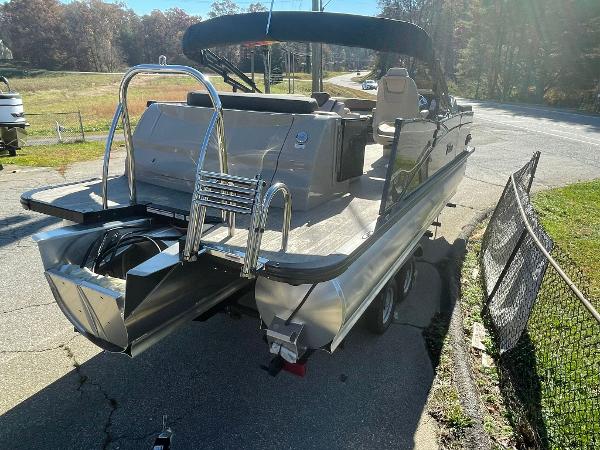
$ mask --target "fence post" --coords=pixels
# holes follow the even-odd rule
[[[541,153],[542,152],[536,151],[533,156],[533,166],[531,169],[531,174],[528,185],[527,192],[528,193],[530,192],[537,168]]]
[[[62,136],[59,122],[55,120],[56,130],[57,135],[58,143],[62,143]]]
[[[517,242],[500,274],[498,279],[492,291],[488,297],[488,305],[490,301],[491,302],[497,291],[515,257],[523,241],[527,234],[527,230],[524,226]]]
[[[80,110],[78,110],[78,115],[79,119],[80,129],[81,133],[82,141],[85,142],[85,136],[84,129],[82,121],[82,116]]]

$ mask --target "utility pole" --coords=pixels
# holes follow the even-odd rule
[[[251,50],[251,78],[254,85],[255,85],[255,58],[254,60],[255,52],[253,47]],[[254,88],[253,91],[254,93]]]
[[[292,93],[295,93],[295,55],[292,53],[291,63],[292,67]]]
[[[321,72],[322,58],[321,45],[314,42],[311,46],[311,51],[312,59],[311,63],[312,69],[312,92],[321,92]],[[312,0],[312,11],[317,12],[321,12],[321,4],[320,0]]]
[[[288,93],[292,93],[292,85],[291,87],[292,79],[291,60],[292,56],[291,52],[288,48],[286,63],[287,61],[288,81]]]
[[[271,71],[271,50],[269,45],[265,45],[263,48],[264,75],[264,93],[269,95],[270,91]]]

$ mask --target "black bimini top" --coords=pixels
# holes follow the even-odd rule
[[[371,49],[377,51],[398,53],[417,58],[433,66],[434,54],[431,38],[423,29],[411,23],[397,20],[373,17],[325,12],[275,11],[222,16],[198,23],[189,27],[183,37],[183,52],[189,58],[196,61],[201,61],[201,50],[220,46],[269,41],[292,42],[313,42]]]
[[[430,67],[435,92],[440,96],[441,106],[449,106],[448,91],[439,62],[436,58],[431,38],[423,29],[409,22],[383,18],[326,12],[274,11],[221,16],[189,26],[183,37],[183,52],[190,59],[203,65],[203,50],[221,46],[249,43],[278,42],[312,42],[370,49],[377,51],[395,53],[417,58]]]

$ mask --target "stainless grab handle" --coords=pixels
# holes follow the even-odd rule
[[[276,194],[281,191],[283,195],[284,207],[284,212],[282,228],[282,243],[280,251],[287,251],[292,208],[291,200],[291,194],[287,186],[283,183],[277,182],[268,189],[263,198],[261,203],[257,203],[254,208],[259,208],[256,214],[253,215],[249,231],[249,236],[244,263],[242,270],[242,276],[249,278],[254,276],[253,271],[256,269],[261,245],[262,237],[267,221],[268,214],[271,202]]]
[[[282,230],[282,243],[280,251],[287,251],[289,232],[291,221],[292,204],[291,203],[291,193],[288,187],[283,183],[277,182],[268,189],[263,200],[261,221],[260,224],[261,230],[265,229],[269,208],[272,200],[277,193],[281,191],[283,196],[284,206]]]
[[[108,209],[108,190],[107,185],[108,181],[110,157],[111,150],[115,132],[118,125],[118,122],[122,114],[122,105],[123,104],[119,103],[114,114],[108,136],[106,141],[105,148],[103,163],[102,182],[102,209]]]
[[[127,170],[129,185],[130,203],[136,203],[135,175],[135,159],[133,153],[131,131],[127,101],[127,93],[130,82],[137,74],[187,74],[199,81],[207,90],[215,111],[205,134],[199,156],[196,177],[198,179],[204,160],[210,137],[214,128],[217,128],[217,140],[219,152],[220,171],[227,174],[227,163],[221,101],[215,88],[206,76],[194,68],[181,65],[170,65],[142,64],[131,68],[124,76],[121,82],[119,96],[119,100],[123,107],[123,114],[122,118],[126,149],[128,161]]]
[[[199,180],[210,138],[215,127],[217,132],[217,143],[219,154],[220,172],[227,173],[228,167],[223,123],[222,106],[217,91],[207,77],[197,70],[188,66],[174,65],[141,64],[133,67],[126,72],[120,84],[119,97],[119,103],[107,141],[104,158],[102,194],[103,192],[103,208],[107,209],[107,186],[108,166],[110,158],[110,148],[116,127],[115,121],[120,115],[122,120],[127,156],[126,174],[128,178],[128,183],[130,203],[135,204],[137,200],[135,178],[135,164],[129,115],[127,103],[127,93],[130,82],[137,74],[181,74],[188,75],[200,82],[207,90],[214,108],[214,112],[204,137],[199,155],[196,173],[196,188]],[[192,213],[190,217],[190,224],[198,222],[198,211],[192,206]],[[120,108],[122,114],[117,114]]]

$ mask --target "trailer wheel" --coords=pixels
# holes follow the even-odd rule
[[[9,146],[7,149],[9,154],[9,156],[11,156],[13,157],[17,155],[16,150],[18,150],[14,147]]]
[[[400,289],[400,297],[402,300],[406,298],[412,289],[414,285],[414,281],[416,276],[416,269],[415,258],[411,257],[404,265],[399,272],[397,277],[398,281],[398,285]]]
[[[395,279],[391,278],[369,307],[366,314],[366,320],[367,328],[372,332],[376,334],[383,334],[389,327],[393,321],[395,308],[398,298],[398,287]]]

